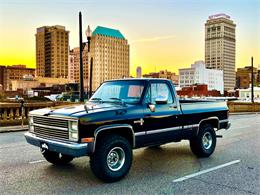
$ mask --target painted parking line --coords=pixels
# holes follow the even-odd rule
[[[173,180],[174,183],[183,181],[197,176],[213,171],[219,169],[235,164],[239,163],[241,161],[239,160],[235,160],[224,164],[219,165],[215,167],[210,168],[205,170],[199,171],[199,172],[188,175],[185,176],[177,179]]]
[[[28,163],[30,164],[34,164],[44,162],[47,160],[36,160],[38,161],[32,161]]]

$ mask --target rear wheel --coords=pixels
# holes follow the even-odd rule
[[[106,182],[114,182],[119,180],[125,176],[129,172],[132,162],[132,149],[130,143],[129,145],[129,141],[122,137],[118,135],[110,135],[104,137],[100,140],[98,141],[96,149],[94,153],[90,158],[90,166],[94,174],[100,179]]]
[[[197,136],[190,140],[190,147],[192,151],[196,156],[201,157],[208,157],[214,152],[216,144],[216,136],[214,128],[210,124],[206,124],[202,126],[201,127]]]
[[[49,162],[55,165],[65,165],[72,161],[74,157],[67,155],[51,151],[43,149],[41,149],[41,152],[45,159]]]

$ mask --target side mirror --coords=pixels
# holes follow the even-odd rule
[[[156,104],[167,104],[168,99],[165,97],[157,97],[155,100]]]
[[[148,106],[151,112],[155,112],[155,105],[151,104],[148,104]]]

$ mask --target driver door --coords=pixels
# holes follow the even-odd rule
[[[163,81],[151,81],[147,91],[146,90],[145,103],[146,105],[144,109],[144,128],[146,132],[146,141],[150,144],[155,143],[153,144],[173,141],[179,139],[181,134],[181,120],[180,118],[181,112],[177,106],[177,103],[173,95],[174,93],[173,89],[169,82]],[[150,108],[154,106],[154,110]]]

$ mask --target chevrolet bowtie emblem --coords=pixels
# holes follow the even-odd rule
[[[143,125],[144,121],[142,117],[140,120],[136,121],[134,121],[135,125],[137,123],[140,123],[140,125]]]

